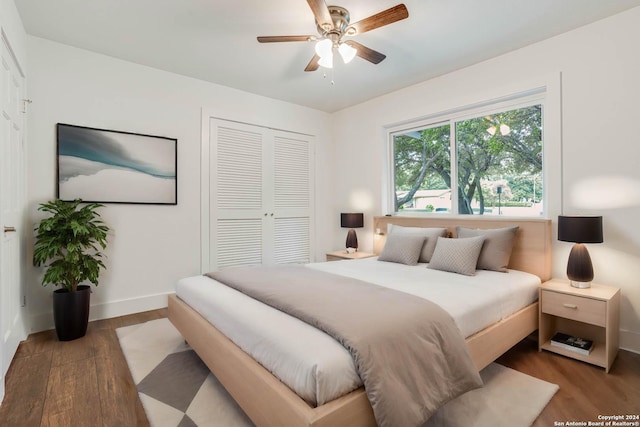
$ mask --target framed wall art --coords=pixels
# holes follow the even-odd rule
[[[81,199],[86,202],[177,205],[177,139],[126,132],[100,129],[57,123],[57,198],[64,200]]]

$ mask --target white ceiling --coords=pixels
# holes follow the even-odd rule
[[[331,70],[324,79],[322,69],[311,73],[302,71],[313,55],[314,47],[311,42],[258,44],[255,36],[317,34],[312,12],[304,0],[14,0],[28,34],[133,62],[317,109],[332,112],[428,79],[496,56],[640,5],[640,0],[404,0],[410,14],[408,19],[356,36],[355,40],[386,55],[387,59],[376,66],[358,57],[345,66],[337,58],[333,76],[335,84],[331,85]],[[396,0],[335,0],[337,5],[347,8],[355,22],[400,3]]]

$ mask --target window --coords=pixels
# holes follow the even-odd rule
[[[393,203],[395,212],[427,212],[478,215],[494,215],[540,217],[543,213],[543,98],[538,95],[443,115],[393,131],[390,135],[392,159]]]

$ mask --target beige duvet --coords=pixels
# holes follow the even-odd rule
[[[467,391],[482,386],[481,380],[467,352],[465,342],[452,318],[438,306],[421,298],[358,280],[298,266],[261,266],[223,270],[206,275],[271,306],[298,318],[330,335],[348,349],[352,356],[372,406],[377,423],[381,426],[420,426],[443,404]]]

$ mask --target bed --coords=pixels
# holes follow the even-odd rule
[[[319,426],[376,426],[370,404],[362,387],[315,407],[292,390],[230,340],[195,310],[178,297],[172,295],[169,300],[169,318],[256,425]],[[535,274],[542,282],[550,277],[550,220],[513,220],[472,218],[443,218],[375,217],[374,222],[374,250],[378,255],[384,246],[388,224],[401,225],[407,227],[445,227],[455,236],[456,226],[491,229],[519,225],[510,261],[509,268]],[[537,328],[537,302],[533,302],[509,316],[469,336],[465,341],[474,364],[479,371]]]

